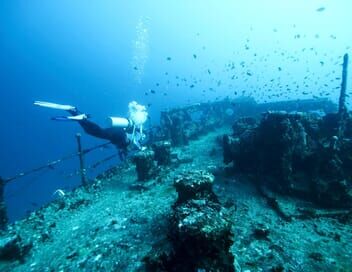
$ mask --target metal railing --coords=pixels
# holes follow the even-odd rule
[[[113,154],[96,161],[86,167],[85,163],[84,156],[91,152],[99,149],[104,148],[111,144],[110,142],[105,143],[94,146],[86,149],[82,149],[81,138],[81,134],[76,134],[77,145],[78,147],[78,151],[63,157],[49,162],[43,165],[21,172],[7,178],[0,177],[0,230],[6,228],[8,220],[7,215],[7,209],[5,204],[4,189],[9,183],[13,183],[20,179],[40,173],[47,174],[46,170],[53,170],[57,169],[56,166],[64,162],[77,157],[79,158],[79,169],[68,174],[64,177],[72,177],[80,174],[81,179],[81,183],[84,187],[88,184],[86,175],[88,171],[92,170],[118,156],[117,152]],[[16,194],[21,192],[23,190],[18,190]],[[26,182],[26,187],[28,186],[28,182]],[[7,194],[7,198],[9,197]]]
[[[81,139],[81,135],[76,133],[76,137],[78,146],[78,152],[73,153],[56,160],[51,161],[41,166],[25,171],[18,173],[11,177],[2,179],[3,183],[7,184],[16,180],[20,178],[25,177],[38,172],[48,169],[54,169],[54,166],[75,157],[79,157],[80,163],[80,170],[82,185],[86,185],[87,181],[86,180],[86,170],[89,169],[95,168],[105,162],[117,156],[117,154],[108,156],[108,157],[101,160],[91,165],[86,168],[84,162],[84,155],[85,155],[93,151],[107,146],[111,144],[110,142],[105,143],[88,148],[82,150]]]

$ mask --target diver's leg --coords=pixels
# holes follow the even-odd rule
[[[86,118],[79,120],[77,120],[80,125],[86,133],[92,136],[104,139],[110,140],[108,133],[107,134],[106,129],[101,128],[99,125],[91,121]],[[75,107],[76,108],[67,110],[72,116],[78,116],[83,115],[81,111],[80,111]]]
[[[100,138],[107,139],[107,136],[104,129],[103,130],[100,126],[93,122],[86,119],[78,121],[78,122],[85,132],[90,135],[96,137]]]

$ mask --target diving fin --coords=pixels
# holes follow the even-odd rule
[[[80,121],[88,118],[89,117],[85,114],[78,114],[80,115],[69,116],[67,117],[69,120]]]
[[[65,116],[54,116],[56,117],[51,117],[51,120],[60,121],[73,121],[67,118],[69,117]]]
[[[69,105],[58,104],[49,102],[41,101],[35,101],[34,104],[35,105],[39,106],[44,107],[55,109],[64,110],[69,111],[76,110],[76,107]]]
[[[80,115],[70,116],[60,116],[52,117],[51,120],[60,121],[80,121],[88,118],[89,117],[85,114],[78,114]]]

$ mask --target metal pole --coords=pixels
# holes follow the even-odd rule
[[[346,53],[343,58],[343,62],[342,79],[340,92],[339,103],[339,107],[338,116],[339,120],[338,135],[341,141],[343,139],[345,131],[347,110],[345,101],[346,99],[346,94],[347,78],[348,58],[348,54]]]
[[[85,170],[83,155],[81,143],[81,134],[79,133],[77,133],[76,136],[78,147],[78,151],[80,163],[80,167],[81,181],[83,186],[85,186],[87,185],[86,176],[86,168]]]
[[[346,94],[347,76],[348,59],[348,55],[347,53],[344,55],[343,62],[342,79],[341,86],[339,102],[339,113],[340,115],[345,114],[346,110],[345,99],[346,101]]]
[[[0,230],[4,230],[5,229],[8,222],[7,212],[4,199],[4,190],[5,182],[0,176]]]

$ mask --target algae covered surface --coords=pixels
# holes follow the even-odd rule
[[[211,132],[192,141],[186,146],[172,148],[179,158],[188,158],[167,166],[160,167],[156,176],[146,181],[138,181],[134,165],[129,161],[103,174],[86,188],[79,188],[32,214],[27,218],[10,225],[1,237],[2,244],[7,239],[17,239],[23,252],[22,257],[0,262],[0,271],[146,271],[145,258],[153,250],[153,246],[168,238],[170,215],[177,196],[173,181],[180,175],[190,170],[203,170],[213,173],[215,177],[213,189],[220,203],[228,209],[234,243],[231,247],[236,271],[351,271],[352,263],[350,256],[352,249],[352,229],[351,224],[326,215],[335,211],[320,210],[304,201],[282,196],[276,196],[277,201],[284,212],[292,216],[292,220],[286,221],[275,212],[247,176],[235,176],[226,174],[221,145],[222,135],[230,132],[230,127]],[[306,211],[313,210],[323,216],[302,217],[302,210]],[[212,271],[201,267],[202,271]]]

